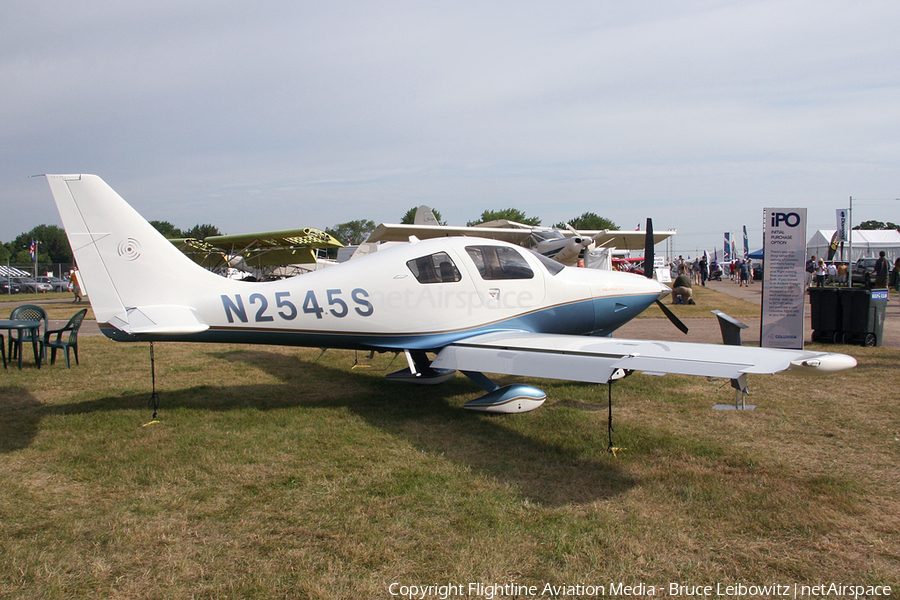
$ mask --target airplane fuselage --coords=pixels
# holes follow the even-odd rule
[[[119,327],[100,325],[110,338],[121,340],[188,340],[218,342],[238,342],[367,349],[436,349],[471,335],[501,331],[607,335],[648,307],[667,289],[656,281],[622,273],[563,267],[509,243],[475,238],[444,238],[399,245],[322,271],[272,282],[240,282],[198,273],[204,293],[185,291],[184,304],[191,307],[199,320],[210,327],[205,331],[187,334],[125,333]],[[170,296],[179,294],[177,287],[168,291]]]

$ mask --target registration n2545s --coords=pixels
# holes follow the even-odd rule
[[[302,298],[292,296],[291,292],[283,291],[272,294],[254,293],[245,296],[245,294],[221,295],[221,299],[228,323],[242,322],[247,324],[251,319],[257,323],[273,322],[277,319],[291,321],[302,315],[314,315],[318,320],[328,316],[344,318],[353,312],[362,317],[370,317],[374,311],[374,306],[368,299],[370,294],[362,288],[356,288],[347,293],[340,289],[327,289],[317,295],[316,290],[308,290]]]

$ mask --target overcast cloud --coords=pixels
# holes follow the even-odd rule
[[[46,181],[28,174],[85,172],[99,174],[148,219],[168,220],[180,228],[211,222],[227,233],[332,225],[361,218],[395,223],[412,205],[431,204],[452,224],[464,224],[485,210],[515,206],[549,224],[593,211],[631,230],[651,215],[657,228],[678,228],[674,251],[686,254],[718,245],[724,231],[749,227],[753,249],[760,247],[762,208],[807,206],[811,228],[833,228],[834,212],[854,196],[854,222],[869,219],[900,221],[900,35],[900,3],[893,1],[775,1],[609,2],[299,2],[239,3],[148,0],[141,2],[5,2],[0,21],[0,109],[3,115],[0,180],[3,207],[0,240],[7,241],[39,224],[60,224]]]

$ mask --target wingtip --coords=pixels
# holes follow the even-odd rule
[[[834,353],[824,353],[813,357],[792,361],[790,371],[803,374],[829,374],[844,371],[856,367],[857,363],[856,359],[849,355]]]

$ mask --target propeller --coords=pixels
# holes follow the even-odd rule
[[[579,258],[584,258],[585,251],[591,244],[594,240],[589,236],[585,236],[568,223],[564,223],[567,230],[574,234],[576,243],[582,246],[579,254]]]
[[[646,226],[645,245],[644,274],[647,278],[653,278],[654,252],[654,238],[651,218],[647,218]],[[686,334],[690,331],[687,326],[669,309],[657,298],[656,303],[669,320],[674,325],[681,331]]]

